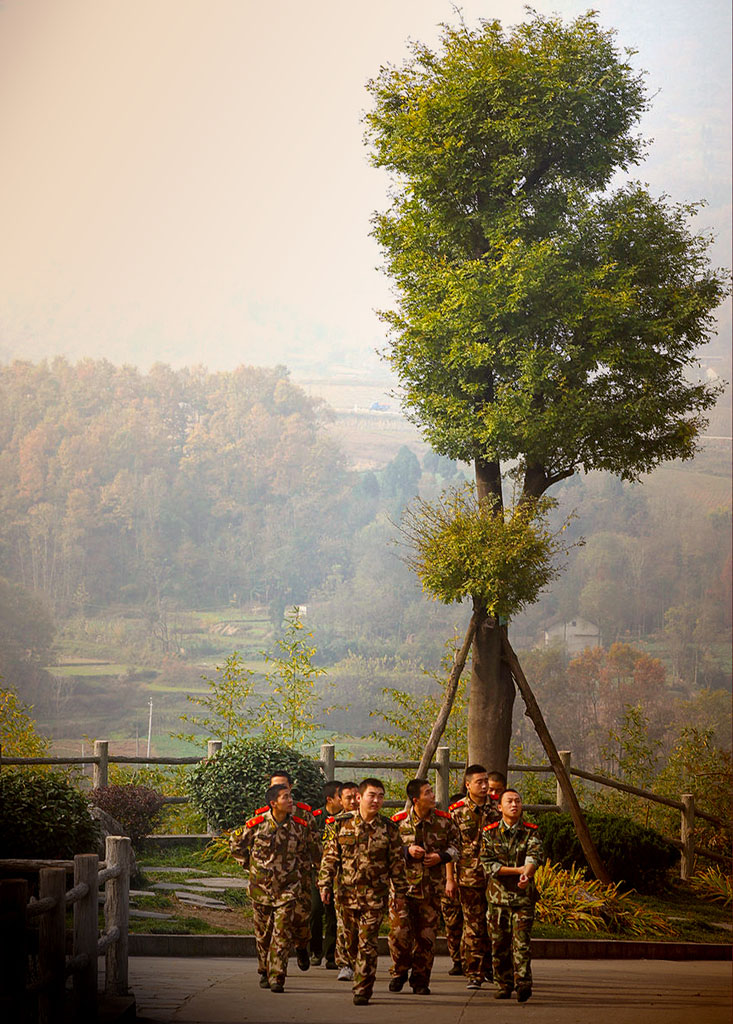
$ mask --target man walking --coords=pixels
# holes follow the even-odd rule
[[[407,795],[411,802],[411,810],[398,813],[391,818],[398,825],[406,856],[407,900],[390,899],[390,923],[389,946],[393,962],[389,987],[392,992],[400,992],[408,979],[415,994],[428,995],[440,909],[441,898],[444,892],[453,898],[458,894],[454,873],[454,862],[458,859],[460,840],[458,829],[449,814],[436,808],[435,794],[427,779],[412,779],[407,786]]]
[[[367,1005],[373,992],[378,958],[378,934],[386,909],[391,885],[398,908],[404,904],[407,888],[403,848],[397,825],[380,813],[384,798],[384,786],[379,779],[365,778],[359,786],[360,797],[358,809],[338,817],[337,825],[324,850],[319,877],[322,901],[327,904],[332,900],[335,891],[340,901],[347,955],[354,964],[353,1001],[355,1005]]]

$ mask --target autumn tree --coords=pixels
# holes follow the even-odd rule
[[[710,336],[714,311],[728,288],[722,273],[709,268],[708,238],[688,226],[695,207],[674,205],[632,182],[611,190],[611,178],[640,161],[645,144],[634,131],[648,103],[642,79],[592,12],[569,23],[530,12],[527,22],[507,31],[495,20],[443,28],[441,48],[433,50],[416,42],[403,66],[384,66],[368,86],[374,104],[365,121],[373,162],[393,174],[391,207],[374,218],[374,231],[397,289],[397,307],[384,314],[391,331],[387,356],[398,375],[406,409],[437,453],[473,464],[478,498],[498,518],[504,514],[503,471],[512,463],[518,503],[535,503],[551,486],[581,470],[604,469],[632,481],[667,459],[690,457],[717,388],[694,378],[695,348]],[[479,595],[472,596],[478,623],[473,644],[469,718],[469,758],[498,768],[507,765],[515,688],[501,654],[503,625]]]

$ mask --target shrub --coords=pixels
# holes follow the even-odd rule
[[[613,881],[623,883],[642,892],[649,892],[663,884],[666,873],[679,859],[679,853],[670,841],[653,830],[640,825],[629,818],[591,812],[585,814],[590,833]],[[544,851],[547,858],[565,868],[588,866],[570,816],[565,814],[548,813],[539,817]]]
[[[163,804],[163,796],[147,786],[129,784],[127,785],[114,785],[93,789],[90,795],[91,801],[118,821],[125,829],[133,845],[138,847],[147,835],[151,833],[160,817]]]
[[[710,867],[697,873],[690,879],[690,883],[695,892],[703,899],[712,902],[721,902],[725,906],[733,905],[733,879],[730,875],[726,875],[717,868]]]
[[[101,838],[99,827],[91,816],[88,799],[74,784],[67,774],[60,772],[37,772],[26,770],[16,771],[5,769],[0,773],[0,857],[28,859],[71,859],[75,854],[96,852]]]
[[[325,778],[319,764],[312,758],[284,745],[257,738],[245,738],[223,748],[213,757],[196,766],[189,777],[189,791],[193,804],[216,828],[229,829],[239,826],[263,803],[269,777],[274,771],[285,770],[294,778],[294,798],[313,804],[320,803]]]

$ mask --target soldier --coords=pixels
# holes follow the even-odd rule
[[[536,825],[523,818],[521,797],[514,789],[505,789],[500,801],[501,819],[484,827],[482,835],[481,861],[486,874],[489,911],[488,921],[492,944],[495,999],[508,999],[515,987],[518,1002],[525,1002],[532,994],[530,943],[537,895],[533,877],[544,856]]]
[[[336,947],[337,924],[334,904],[323,905],[317,885],[317,870],[314,866],[311,876],[310,961],[311,966],[319,966],[325,955],[326,969],[336,969],[335,953]],[[341,783],[334,780],[326,783],[323,790],[324,806],[314,811],[313,816],[320,832],[322,841],[329,827],[328,822],[332,824],[336,816],[342,809],[340,797]]]
[[[246,827],[231,836],[231,849],[234,859],[249,870],[249,893],[253,906],[253,920],[257,950],[260,986],[275,992],[283,992],[293,935],[294,910],[302,891],[303,865],[308,865],[317,853],[306,821],[293,813],[293,799],[288,785],[278,784],[270,787],[266,794],[266,809],[246,822]]]
[[[451,805],[449,810],[460,832],[461,840],[461,855],[458,864],[458,879],[460,898],[464,921],[461,949],[461,958],[464,974],[468,977],[467,989],[480,989],[484,978],[491,979],[491,953],[486,920],[487,908],[484,871],[479,859],[480,855],[482,830],[487,823],[498,819],[499,815],[488,800],[488,773],[482,765],[474,764],[468,767],[463,775],[467,796]]]
[[[447,973],[452,976],[460,976],[464,974],[461,959],[461,946],[463,926],[463,915],[458,890],[456,884],[456,892],[451,896],[444,892],[441,898],[441,914],[444,925],[448,952],[453,964]],[[449,807],[466,796],[464,792],[458,792],[449,798]]]
[[[348,951],[346,947],[340,900],[335,890],[333,904],[336,916],[337,925],[336,962],[339,969],[337,981],[352,982],[354,977],[354,964],[350,960]],[[343,810],[342,816],[357,809],[359,798],[359,789],[356,782],[348,781],[341,784],[341,788],[339,794]],[[324,836],[324,850],[327,841],[334,830],[334,820],[332,819],[327,822],[326,832]]]
[[[392,819],[397,823],[405,849],[408,890],[406,901],[389,900],[390,922],[389,947],[393,962],[389,991],[400,992],[408,978],[414,994],[430,995],[429,983],[433,964],[435,941],[440,911],[440,900],[444,892],[453,898],[458,894],[454,873],[454,862],[458,859],[460,839],[457,827],[449,814],[436,808],[435,795],[428,779],[412,779],[407,786],[407,795],[412,805],[411,810],[395,814]]]
[[[353,1000],[355,1005],[368,1005],[373,989],[378,959],[378,933],[386,910],[391,884],[398,909],[404,904],[407,888],[403,848],[397,825],[379,813],[384,799],[384,786],[378,779],[366,778],[359,786],[360,797],[357,809],[339,817],[335,831],[326,844],[319,874],[319,886],[324,903],[330,903],[335,889],[341,904],[347,954],[354,965]]]
[[[310,964],[308,948],[310,942],[311,882],[313,868],[319,865],[321,848],[320,839],[311,806],[305,802],[297,801],[294,805],[294,809],[300,817],[305,820],[315,840],[318,851],[316,858],[311,865],[303,864],[304,875],[301,888],[294,912],[293,930],[296,949],[296,961],[301,971],[308,971]],[[273,773],[269,779],[269,785],[286,785],[292,792],[293,780],[288,771],[280,770]],[[267,806],[256,810],[255,815],[267,812]]]

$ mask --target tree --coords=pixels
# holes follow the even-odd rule
[[[502,465],[513,462],[518,504],[535,502],[548,488],[580,470],[604,469],[632,481],[668,458],[690,458],[707,409],[716,401],[717,386],[690,378],[696,346],[708,338],[714,310],[728,290],[723,274],[708,267],[708,237],[687,227],[695,206],[675,206],[633,183],[609,191],[612,176],[639,161],[645,144],[633,131],[647,105],[642,74],[636,74],[592,12],[568,24],[531,12],[528,22],[506,32],[497,21],[480,21],[477,28],[444,26],[440,51],[415,43],[403,66],[384,66],[368,86],[375,104],[365,118],[373,162],[395,175],[391,208],[374,218],[374,232],[398,291],[397,307],[383,316],[391,329],[388,358],[399,376],[405,406],[436,452],[474,465],[478,497],[499,517],[503,507]],[[515,687],[502,653],[505,628],[476,596],[472,599],[479,619],[473,643],[469,720],[469,758],[500,768],[507,765]]]
[[[192,694],[186,695],[188,701],[203,709],[203,713],[181,714],[179,718],[200,730],[198,737],[192,734],[178,734],[178,738],[194,743],[203,741],[207,738],[216,737],[227,743],[240,739],[255,731],[259,721],[259,710],[251,706],[254,689],[254,671],[248,668],[239,652],[235,651],[225,659],[224,664],[216,666],[216,678],[201,676],[208,686],[208,692],[203,696]]]

